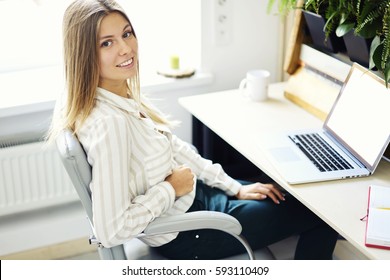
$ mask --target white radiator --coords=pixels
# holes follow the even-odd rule
[[[65,170],[54,146],[44,147],[44,142],[35,142],[27,144],[5,145],[0,143],[0,216],[38,209],[49,206],[52,206],[78,200],[78,197]]]

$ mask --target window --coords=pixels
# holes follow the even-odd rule
[[[9,82],[1,83],[13,74],[14,80],[24,80],[26,76],[26,71],[30,71],[32,76],[37,71],[44,73],[43,69],[55,67],[62,70],[62,20],[64,11],[72,0],[0,0],[0,31],[2,44],[0,54],[0,98],[4,99],[4,94],[11,95],[10,90],[15,98],[24,98],[19,95],[27,89],[3,88],[8,86],[13,87]],[[200,63],[200,0],[118,0],[127,13],[136,31],[139,43],[140,66],[141,76],[144,80],[146,75],[151,80],[159,68],[169,64],[169,57],[174,54],[180,56],[181,64],[198,68]],[[47,82],[45,75],[39,74],[32,81],[28,88],[31,94],[39,94],[42,84]],[[17,77],[21,71],[23,71],[23,76]]]
[[[155,72],[159,67],[163,67],[169,64],[169,58],[173,55],[179,55],[182,66],[189,65],[192,67],[199,67],[200,61],[201,27],[201,9],[199,0],[119,0],[119,2],[126,11],[131,21],[136,32],[139,44],[141,75],[146,75],[151,72]]]
[[[2,40],[0,56],[0,73],[56,65],[58,65],[62,59],[61,44],[61,24],[63,12],[66,6],[71,1],[44,1],[22,0],[4,0],[0,2],[0,32]]]

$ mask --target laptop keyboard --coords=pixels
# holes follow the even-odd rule
[[[353,166],[346,161],[343,157],[328,144],[324,141],[322,137],[317,133],[311,133],[309,134],[302,134],[294,135],[296,139],[295,140],[290,137],[293,141],[321,172],[340,170],[353,169]]]

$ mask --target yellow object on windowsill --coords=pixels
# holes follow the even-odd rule
[[[157,71],[158,74],[166,77],[175,78],[183,78],[190,77],[195,74],[195,69],[191,68],[185,68],[181,69],[180,66],[180,60],[179,56],[175,55],[174,55],[170,57],[170,67],[165,69],[161,69]]]

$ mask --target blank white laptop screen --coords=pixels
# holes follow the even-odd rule
[[[359,155],[358,158],[370,168],[379,160],[378,155],[381,151],[385,149],[390,135],[390,90],[386,88],[382,80],[379,79],[372,73],[363,68],[354,66],[354,70],[350,74],[349,80],[344,86],[343,93],[339,95],[335,105],[328,117],[324,125],[326,129],[330,130],[335,134],[337,139],[350,149],[355,151]]]

